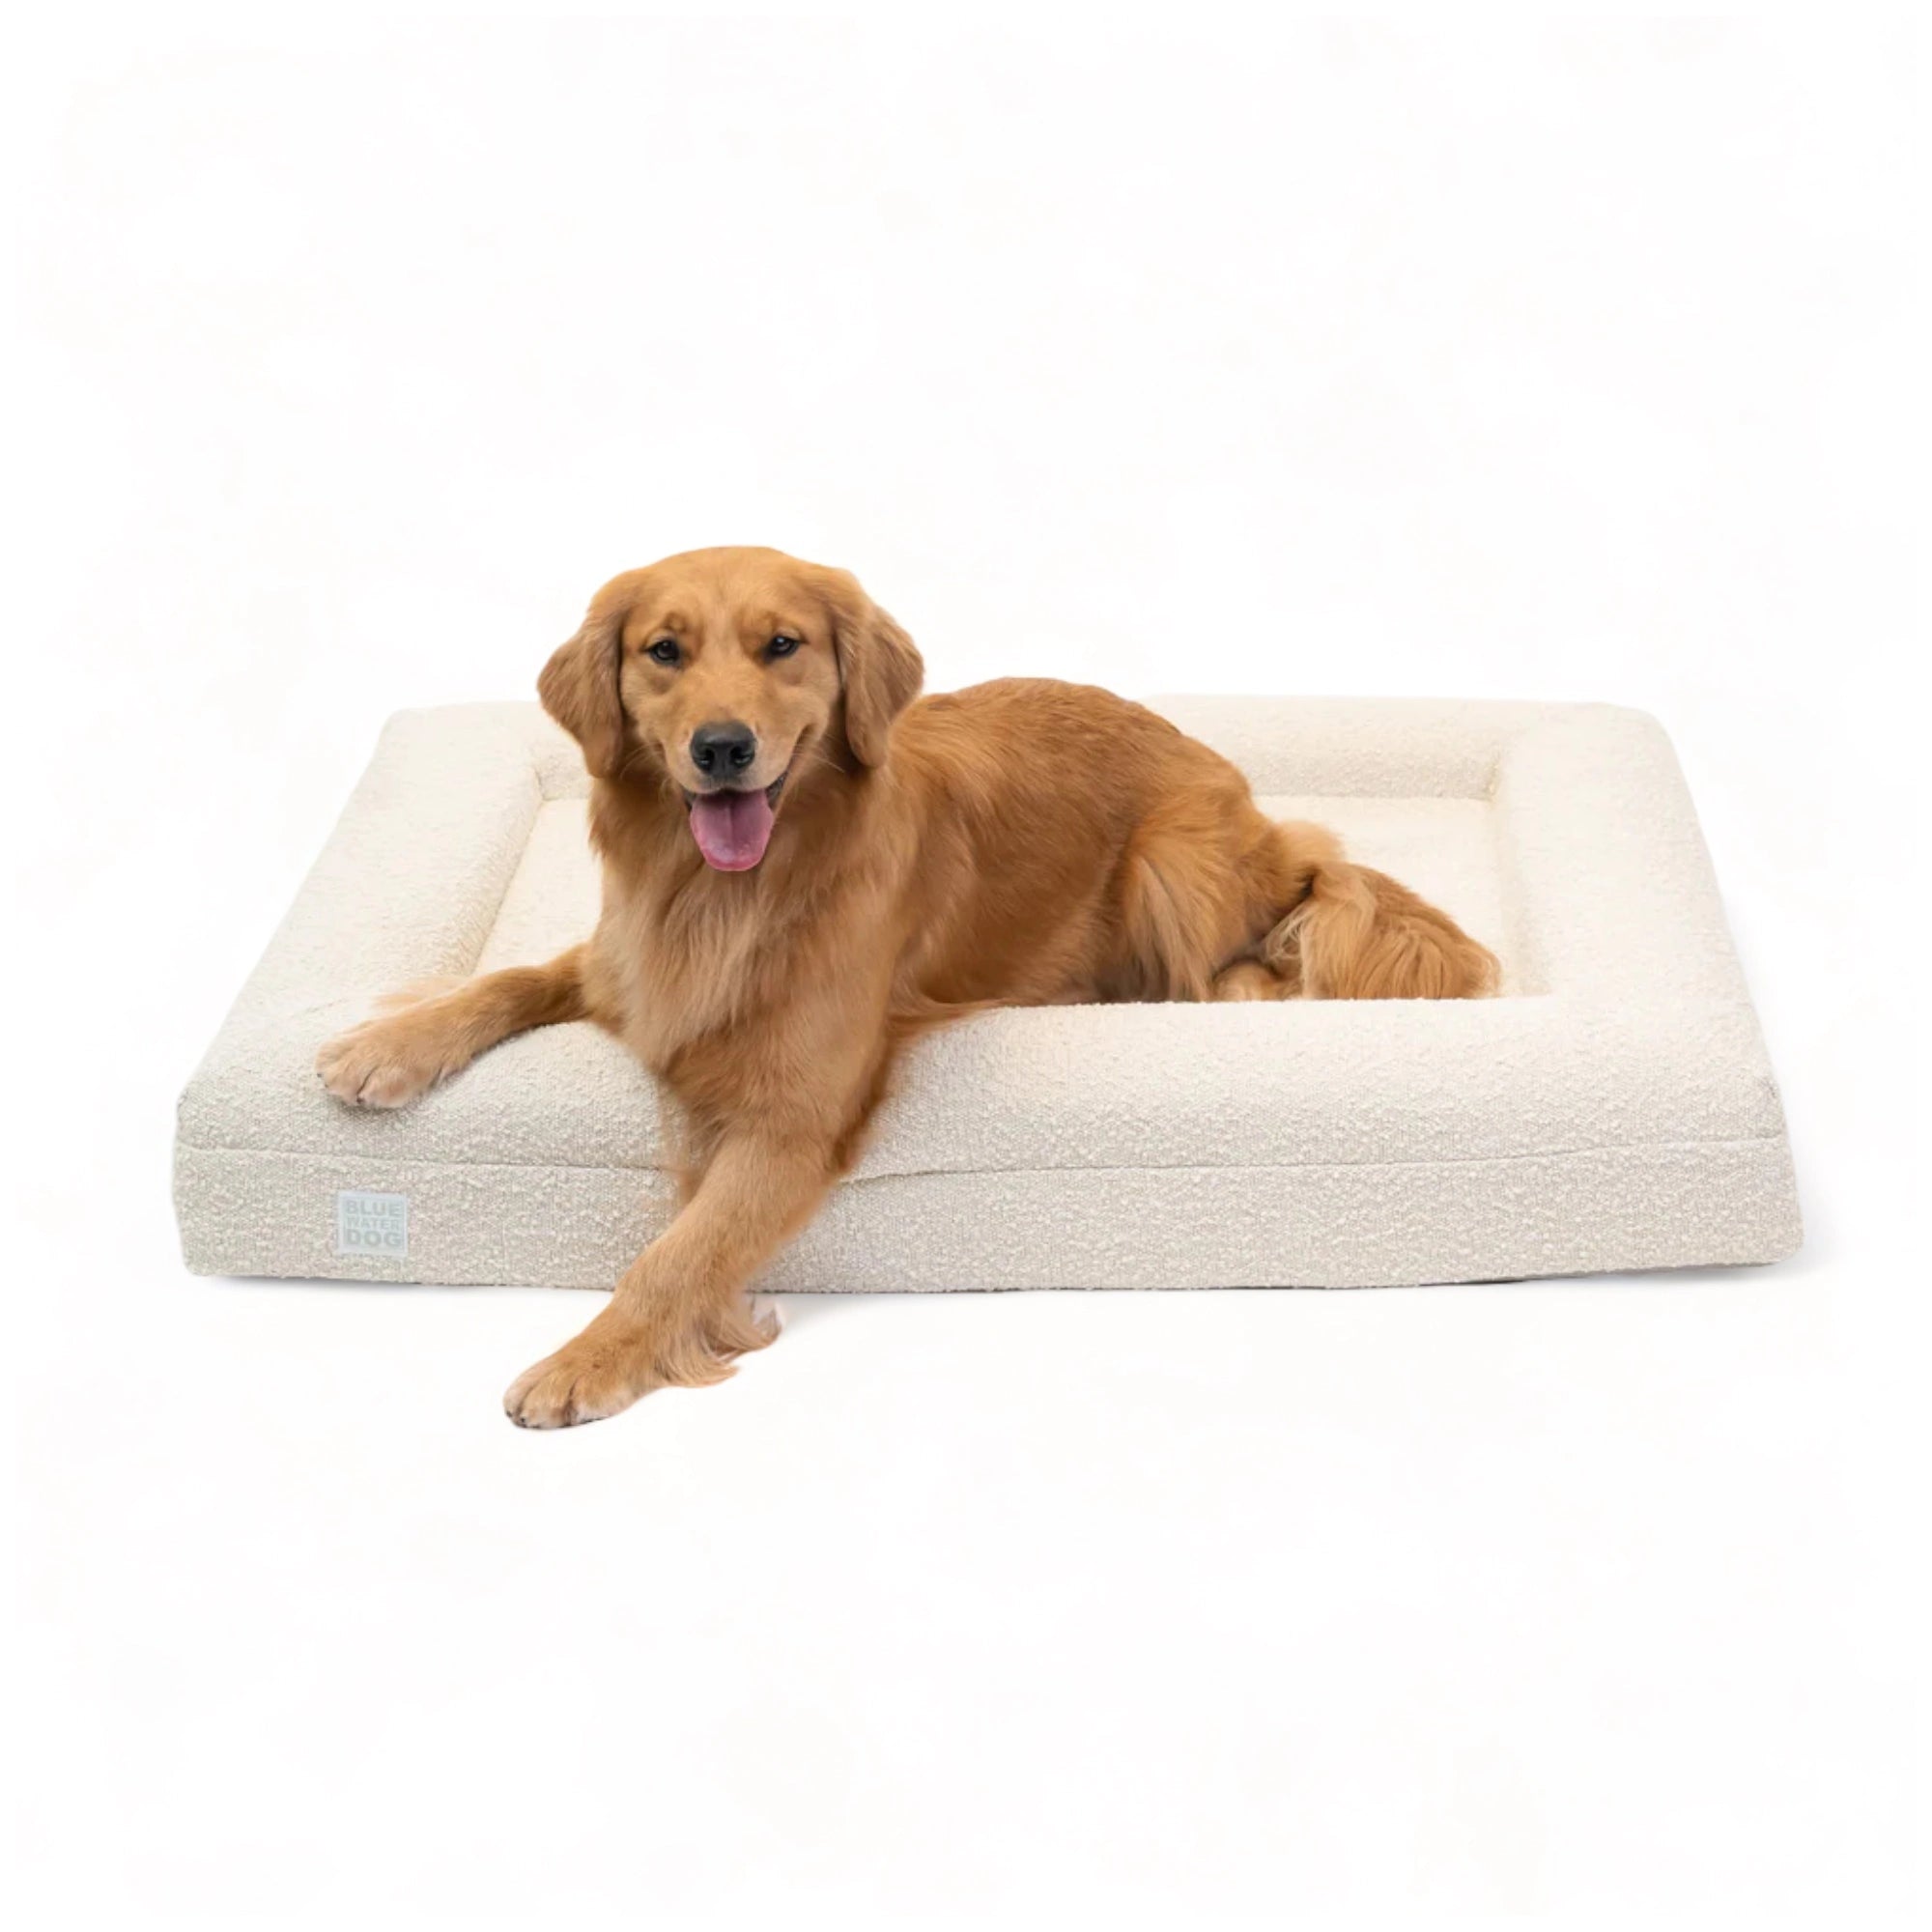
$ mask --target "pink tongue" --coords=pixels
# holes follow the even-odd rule
[[[764,855],[774,823],[774,810],[764,790],[745,792],[724,792],[701,795],[694,801],[689,814],[691,828],[704,860],[714,868],[726,871],[745,870],[756,866]]]

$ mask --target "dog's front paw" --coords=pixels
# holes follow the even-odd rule
[[[782,1325],[776,1306],[756,1310],[736,1296],[685,1323],[667,1321],[665,1310],[645,1310],[641,1316],[613,1303],[561,1350],[526,1372],[505,1393],[504,1410],[521,1428],[562,1428],[613,1415],[653,1390],[668,1386],[703,1387],[731,1377],[736,1356],[769,1346]]]
[[[315,1066],[327,1090],[339,1100],[361,1107],[397,1108],[411,1103],[453,1070],[444,1043],[408,1014],[371,1020],[330,1039],[318,1051]]]
[[[639,1343],[606,1342],[587,1332],[524,1373],[503,1397],[506,1415],[520,1427],[531,1429],[566,1428],[617,1414],[658,1384],[648,1350]]]

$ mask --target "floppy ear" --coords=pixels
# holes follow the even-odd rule
[[[830,571],[830,597],[844,696],[846,738],[855,757],[863,765],[875,768],[885,763],[893,723],[920,692],[923,675],[923,661],[907,633],[869,598],[849,572]]]
[[[624,748],[625,721],[618,693],[617,670],[620,620],[592,612],[577,634],[554,651],[538,678],[538,694],[545,711],[579,741],[591,777],[606,780],[614,777]]]

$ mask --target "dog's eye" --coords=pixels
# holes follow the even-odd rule
[[[769,659],[778,659],[790,656],[801,647],[801,639],[794,635],[780,633],[772,638],[767,646],[766,654]]]
[[[658,639],[647,645],[647,655],[661,665],[675,666],[680,660],[680,650],[676,640],[667,638]]]

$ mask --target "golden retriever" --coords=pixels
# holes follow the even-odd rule
[[[521,1029],[587,1018],[616,1034],[676,1095],[684,1122],[681,1211],[620,1278],[612,1299],[577,1338],[512,1383],[504,1407],[523,1427],[559,1427],[610,1416],[660,1385],[712,1383],[776,1331],[753,1316],[747,1284],[852,1163],[904,1042],[936,1023],[997,1005],[1125,1001],[1471,997],[1493,989],[1496,961],[1448,918],[1386,876],[1349,862],[1329,832],[1265,818],[1236,767],[1149,710],[1097,689],[1017,678],[921,699],[921,655],[851,575],[753,547],[683,554],[611,581],[538,680],[545,709],[578,740],[593,781],[589,831],[603,865],[603,914],[592,937],[546,965],[496,972],[385,1012],[325,1045],[317,1066],[330,1094],[358,1106],[402,1106]]]

